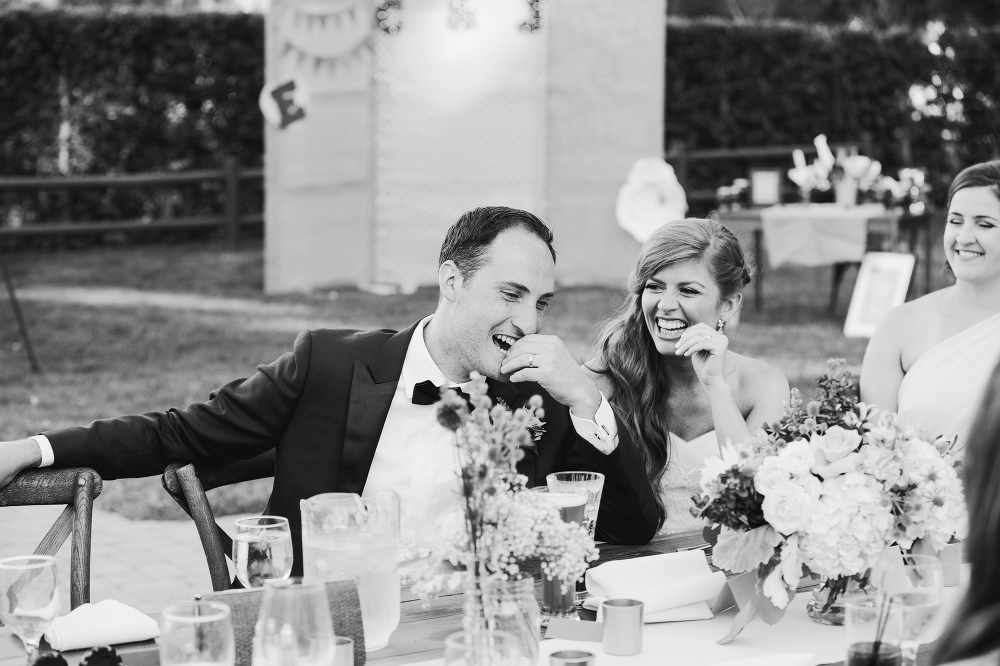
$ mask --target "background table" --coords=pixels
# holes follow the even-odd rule
[[[931,216],[927,213],[915,216],[903,215],[896,211],[886,211],[885,213],[868,218],[868,235],[874,234],[883,237],[886,246],[893,247],[901,240],[905,238],[908,251],[914,253],[921,239],[923,248],[923,294],[931,291],[931,256],[934,240],[931,230]],[[750,234],[753,240],[752,249],[755,262],[758,272],[754,286],[754,308],[759,311],[764,305],[763,278],[765,273],[763,251],[763,232],[760,209],[745,209],[736,211],[720,211],[718,215],[719,221],[732,231]],[[835,309],[837,293],[847,264],[835,264],[830,304],[831,311]]]

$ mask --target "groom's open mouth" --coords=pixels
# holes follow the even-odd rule
[[[503,353],[506,354],[517,339],[513,336],[501,334],[494,334],[492,337],[494,345]]]
[[[671,340],[679,339],[689,325],[686,321],[677,319],[671,319],[660,317],[655,318],[656,332],[660,338]]]

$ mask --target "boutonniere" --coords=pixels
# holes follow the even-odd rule
[[[521,448],[525,448],[535,450],[534,442],[538,442],[545,433],[544,423],[538,414],[545,414],[539,409],[530,417],[525,426],[531,437],[531,444],[521,444]],[[496,404],[503,407],[509,411],[514,411],[502,397],[497,396],[495,400]]]

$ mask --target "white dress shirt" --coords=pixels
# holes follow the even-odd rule
[[[412,398],[415,384],[428,380],[437,386],[468,387],[448,381],[430,355],[424,341],[425,326],[431,317],[426,317],[417,325],[408,347],[397,386],[381,433],[363,493],[369,495],[381,490],[393,490],[400,496],[403,537],[421,541],[434,540],[436,520],[450,509],[459,507],[460,490],[454,434],[438,424],[434,405],[413,405]],[[613,452],[617,445],[617,429],[612,409],[602,394],[602,402],[594,421],[570,415],[575,430],[605,455]],[[32,437],[39,445],[42,457],[41,468],[53,464],[54,458],[50,443],[43,434]]]

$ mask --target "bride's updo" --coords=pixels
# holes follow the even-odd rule
[[[755,271],[738,239],[713,216],[708,219],[690,218],[664,224],[643,244],[635,268],[625,285],[626,298],[621,308],[602,330],[596,345],[598,358],[587,365],[595,372],[603,374],[609,379],[612,389],[609,399],[617,409],[622,422],[629,430],[644,455],[648,474],[654,488],[658,487],[669,458],[669,426],[664,408],[669,392],[669,379],[645,323],[641,300],[647,281],[665,267],[690,260],[703,261],[725,300],[739,294],[750,281]]]

